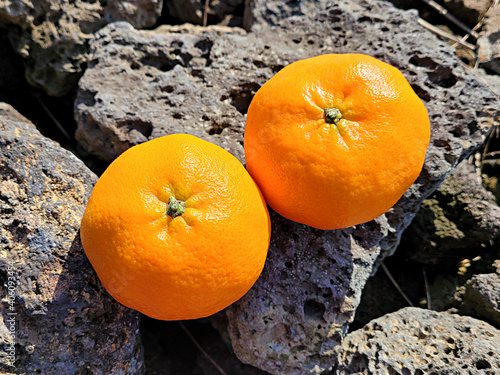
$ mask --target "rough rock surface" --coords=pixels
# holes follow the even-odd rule
[[[138,28],[149,27],[154,25],[161,12],[162,0],[132,0],[88,1],[82,0],[70,1],[48,0],[25,1],[21,0],[0,0],[0,23],[8,26],[10,39],[16,51],[26,60],[26,77],[32,85],[42,87],[48,94],[59,96],[74,88],[85,66],[88,41],[93,33],[109,22],[120,20],[129,22]]]
[[[240,60],[240,56],[226,56],[226,48],[235,51],[238,45],[247,39],[241,35],[242,29],[235,29],[235,33],[219,35],[232,28],[211,27],[205,32],[200,32],[201,28],[160,28],[154,31],[140,31],[133,29],[131,25],[122,22],[110,25],[98,32],[91,44],[89,67],[80,81],[75,107],[75,115],[78,125],[76,137],[86,150],[106,160],[112,160],[131,146],[162,135],[179,132],[189,133],[208,140],[220,145],[242,160],[243,156],[242,146],[244,114],[254,93],[271,74],[270,69],[252,71],[253,63]],[[177,33],[172,30],[192,30],[191,33]]]
[[[243,26],[246,30],[257,29],[264,25],[278,25],[285,18],[293,16],[299,16],[315,14],[326,9],[332,2],[331,0],[245,0],[246,5],[243,20]]]
[[[2,301],[0,308],[0,371],[29,374],[78,374],[89,373],[142,374],[144,370],[139,334],[139,314],[118,304],[106,293],[84,254],[79,238],[78,230],[88,196],[96,177],[72,154],[41,135],[34,125],[8,105],[0,103],[0,278],[0,294]],[[15,370],[10,365],[11,341],[15,342]]]
[[[241,360],[274,374],[303,374],[329,368],[335,361],[335,348],[345,334],[359,302],[362,289],[375,264],[394,250],[402,231],[411,221],[420,204],[445,178],[457,164],[482,144],[488,131],[498,118],[499,102],[490,91],[466,72],[450,47],[420,27],[413,12],[402,12],[383,2],[371,1],[352,2],[340,1],[327,11],[314,17],[291,17],[275,27],[263,26],[248,35],[223,34],[208,30],[204,33],[166,33],[161,30],[138,31],[124,23],[115,23],[102,29],[91,43],[91,58],[88,69],[80,81],[75,113],[78,123],[77,137],[93,153],[110,160],[132,145],[173,132],[187,132],[223,146],[243,161],[243,137],[245,113],[255,91],[282,67],[298,59],[331,52],[364,52],[396,66],[401,70],[428,108],[432,126],[432,138],[422,175],[393,209],[370,223],[339,231],[321,231],[291,222],[272,212],[273,235],[267,263],[261,278],[246,296],[226,310],[229,320],[229,330],[234,350]]]
[[[464,160],[440,186],[432,196],[425,200],[419,211],[408,230],[404,233],[401,246],[405,247],[405,251],[415,260],[424,263],[436,263],[451,256],[475,256],[481,245],[490,241],[500,235],[500,209],[493,194],[485,189],[481,182],[481,178],[473,164]]]
[[[459,309],[460,313],[472,316],[486,321],[500,329],[500,272],[496,273],[474,275],[466,284],[465,293],[463,297],[463,302]]]
[[[338,375],[363,374],[392,374],[396,375],[413,374],[477,374],[492,375],[500,373],[500,353],[497,346],[500,341],[500,331],[486,323],[472,318],[415,308],[406,308],[372,321],[363,328],[349,334],[338,349],[339,355],[339,362],[332,373]]]

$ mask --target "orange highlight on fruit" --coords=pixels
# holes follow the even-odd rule
[[[381,215],[394,205],[417,178],[422,168],[430,137],[430,125],[426,108],[399,70],[370,56],[359,54],[328,54],[295,62],[284,68],[260,88],[251,102],[247,115],[244,144],[247,169],[261,189],[269,205],[286,218],[320,229],[335,229],[348,227],[369,221]]]
[[[169,320],[195,319],[212,315],[236,301],[246,293],[258,278],[264,266],[270,239],[270,220],[265,202],[259,189],[241,163],[232,155],[218,146],[190,135],[176,134],[155,139],[129,149],[112,163],[95,185],[83,217],[80,231],[82,243],[87,256],[107,291],[119,302],[156,319]]]

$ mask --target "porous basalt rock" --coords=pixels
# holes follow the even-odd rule
[[[463,300],[462,304],[459,309],[460,313],[472,316],[486,321],[500,329],[500,272],[497,273],[481,274],[475,275],[466,283],[465,292],[462,298]]]
[[[0,293],[3,302],[0,308],[0,373],[11,372],[29,374],[70,374],[97,373],[142,374],[144,370],[139,334],[139,314],[118,304],[105,291],[84,254],[78,234],[80,222],[88,196],[97,177],[74,155],[40,134],[32,123],[6,104],[0,103],[0,281]],[[11,366],[8,354],[13,354],[15,368]],[[11,353],[9,342],[15,342],[15,351]]]
[[[75,114],[78,124],[77,136],[90,152],[110,160],[132,145],[173,132],[190,133],[220,145],[244,162],[243,139],[245,114],[253,95],[260,86],[284,66],[296,60],[324,53],[364,52],[389,63],[401,70],[428,109],[432,127],[431,141],[422,173],[415,183],[388,213],[368,223],[339,231],[322,231],[291,222],[272,212],[272,239],[267,262],[261,277],[247,295],[227,309],[230,336],[235,352],[241,360],[274,374],[303,374],[322,371],[332,366],[336,359],[335,347],[340,344],[354,316],[364,284],[379,262],[394,251],[402,232],[410,223],[424,198],[431,194],[459,162],[481,145],[498,116],[499,101],[486,87],[466,72],[450,47],[419,26],[415,12],[403,12],[382,1],[339,1],[326,11],[314,16],[290,17],[277,26],[263,26],[246,35],[216,34],[209,29],[201,34],[165,34],[160,30],[138,31],[124,23],[110,24],[99,32],[91,43],[92,59],[80,82]]]
[[[229,39],[234,47],[245,40],[238,28],[235,34],[223,34],[231,28],[212,27],[205,29],[198,27],[175,28],[161,27],[154,31],[140,31],[133,29],[131,25],[122,22],[110,25],[97,33],[91,45],[89,68],[81,79],[75,105],[75,115],[78,125],[76,137],[85,150],[106,160],[112,160],[131,146],[162,135],[179,132],[189,133],[220,145],[242,160],[243,116],[253,94],[259,87],[259,83],[270,77],[269,73],[249,70],[250,63],[236,58],[232,59],[217,58],[213,52],[217,44]],[[243,76],[238,69],[244,70]]]
[[[495,374],[500,372],[500,353],[497,346],[500,341],[500,331],[485,322],[468,317],[415,308],[406,308],[372,321],[364,327],[347,335],[342,345],[336,349],[339,354],[338,362],[331,373],[338,375],[365,374],[392,374],[396,375],[413,374]]]
[[[256,29],[266,25],[278,25],[284,19],[293,16],[299,16],[315,14],[326,9],[331,2],[330,0],[245,0],[245,10],[243,20],[243,27],[247,30]]]
[[[78,81],[85,67],[88,42],[94,32],[110,22],[121,20],[129,22],[138,28],[149,27],[153,26],[160,15],[162,6],[162,0],[88,1],[81,0],[73,1],[45,0],[30,1],[14,0],[0,0],[0,23],[6,26],[9,31],[9,37],[17,53],[23,57],[26,63],[26,77],[29,83],[42,88],[50,95],[60,96],[75,88]]]

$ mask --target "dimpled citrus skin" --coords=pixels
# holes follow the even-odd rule
[[[154,318],[164,320],[179,320],[200,318],[214,314],[242,297],[256,281],[264,266],[270,239],[270,220],[265,202],[260,191],[241,163],[232,155],[218,146],[190,135],[174,134],[155,139],[131,148],[116,159],[103,174],[94,187],[83,217],[80,231],[82,243],[87,256],[107,291],[120,303]],[[173,218],[166,211],[171,196],[185,203],[185,212]]]
[[[369,221],[384,213],[393,206],[419,175],[422,168],[430,136],[430,125],[426,108],[398,69],[371,57],[359,54],[329,54],[295,62],[284,68],[260,88],[251,102],[247,115],[244,144],[247,169],[262,190],[268,204],[284,217],[319,229],[335,229],[348,227]],[[342,117],[338,122],[327,123],[326,108],[337,109]]]

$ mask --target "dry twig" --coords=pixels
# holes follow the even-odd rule
[[[414,306],[411,301],[403,291],[400,287],[399,285],[393,277],[384,263],[381,263],[382,268],[393,284],[406,301],[411,307],[415,307]]]
[[[439,28],[420,18],[419,17],[418,21],[420,24],[426,28],[442,37],[446,38],[450,40],[472,50],[475,50],[476,46],[470,43],[466,42],[455,36]]]
[[[71,140],[71,138],[67,131],[65,129],[57,119],[52,113],[39,96],[35,96],[43,109],[50,118],[67,141]]]
[[[485,142],[481,157],[481,165],[480,163],[481,168],[483,167],[485,159],[489,157],[495,157],[498,151],[490,151],[490,147],[492,139],[496,137],[500,138],[500,126],[495,126],[489,135]]]
[[[425,288],[426,290],[427,307],[430,311],[431,307],[431,298],[430,291],[429,289],[427,276],[425,268],[422,268],[423,275]]]
[[[205,0],[203,16],[203,25],[204,27],[207,26],[208,17],[209,5],[209,1],[211,0]]]
[[[478,33],[471,29],[466,25],[451,14],[443,7],[434,1],[432,0],[421,0],[433,8],[450,21],[465,31],[472,36],[477,39],[479,35],[478,34]]]
[[[194,344],[200,351],[209,361],[219,372],[222,375],[227,375],[227,373],[217,364],[201,346],[194,337],[185,326],[182,322],[178,322],[179,325]]]

